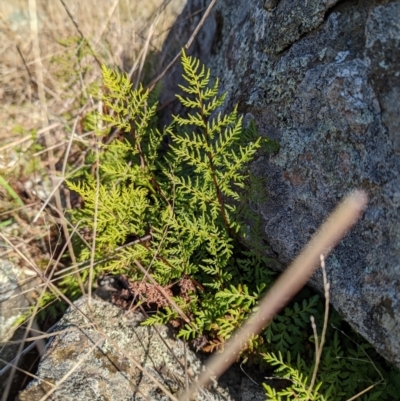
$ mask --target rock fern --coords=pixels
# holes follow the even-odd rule
[[[262,291],[271,282],[271,274],[265,266],[265,258],[252,254],[254,266],[256,271],[264,270],[256,283],[250,275],[245,283],[242,279],[249,252],[240,241],[244,230],[240,219],[241,195],[247,175],[246,168],[261,145],[261,137],[243,144],[243,137],[246,133],[236,108],[229,114],[218,113],[218,108],[223,105],[225,97],[218,94],[218,79],[211,85],[210,72],[195,59],[182,52],[182,63],[186,85],[181,85],[182,95],[177,96],[187,112],[182,116],[174,116],[171,124],[162,130],[156,128],[156,102],[151,102],[151,94],[141,87],[134,89],[126,76],[103,67],[104,90],[101,97],[106,113],[92,117],[93,127],[100,136],[107,135],[111,129],[120,133],[120,137],[107,145],[101,145],[98,163],[99,187],[97,192],[95,176],[86,170],[69,182],[69,187],[80,195],[85,203],[83,208],[72,211],[74,221],[79,224],[82,233],[92,233],[96,224],[96,242],[95,259],[104,261],[95,266],[97,276],[103,272],[124,273],[132,280],[143,279],[142,273],[136,269],[135,260],[150,268],[150,272],[160,285],[169,286],[187,277],[200,284],[184,295],[178,293],[174,299],[192,319],[193,323],[182,328],[180,335],[188,339],[198,337],[206,331],[214,338],[226,339],[251,311]],[[148,323],[165,322],[175,314],[164,308],[149,319]],[[76,243],[81,261],[89,260],[91,251],[88,242]],[[71,288],[73,277],[67,277],[64,282]],[[239,292],[244,306],[237,310]],[[93,218],[96,204],[98,209],[98,217],[95,222]],[[172,144],[165,149],[166,136]],[[87,278],[87,271],[82,272],[82,280]],[[97,161],[93,153],[91,161]]]

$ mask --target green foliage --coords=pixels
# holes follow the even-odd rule
[[[180,327],[179,336],[189,341],[206,335],[208,343],[204,349],[210,351],[222,348],[224,343],[255,309],[260,298],[273,282],[273,274],[267,266],[272,262],[262,254],[261,229],[254,212],[262,201],[261,181],[248,171],[248,164],[261,147],[277,152],[278,144],[257,136],[254,121],[245,128],[236,108],[230,113],[220,113],[226,95],[218,95],[218,80],[211,82],[210,71],[183,52],[182,63],[186,84],[181,86],[182,93],[176,96],[185,110],[185,114],[174,116],[171,124],[162,130],[157,129],[156,112],[156,96],[140,86],[135,90],[127,76],[103,67],[104,92],[100,95],[106,112],[88,116],[85,122],[87,129],[95,130],[99,137],[99,149],[88,156],[89,169],[79,172],[68,184],[70,189],[78,193],[84,201],[84,207],[70,211],[74,224],[79,224],[80,238],[74,245],[82,262],[90,260],[93,233],[95,233],[95,277],[105,272],[124,274],[132,281],[144,279],[142,271],[137,269],[137,262],[143,265],[160,286],[165,288],[180,287],[171,298],[191,320],[185,324],[173,307],[161,307],[143,324],[158,324],[173,321]],[[275,375],[289,379],[291,385],[279,392],[265,384],[267,394],[273,399],[327,400],[349,396],[380,380],[370,362],[366,362],[365,345],[357,346],[331,327],[327,334],[327,345],[323,353],[317,384],[311,392],[309,387],[314,361],[314,346],[309,316],[314,315],[318,323],[323,321],[323,304],[316,295],[307,296],[293,301],[280,315],[276,316],[262,335],[252,337],[244,352],[254,364],[261,361],[260,352],[267,363],[276,370]],[[62,287],[71,297],[80,293],[76,277],[71,275],[63,279]],[[391,384],[378,390],[382,400],[398,390]],[[112,130],[121,134],[107,146],[100,140]],[[83,283],[88,278],[88,267],[80,272]],[[371,400],[379,393],[372,391],[361,399]],[[329,322],[339,325],[341,320],[334,313]],[[242,244],[244,236],[251,247],[251,251]],[[376,368],[382,371],[387,367],[376,362]],[[165,137],[173,144],[166,147]],[[293,363],[289,351],[296,356]]]
[[[101,136],[107,134],[111,128],[125,132],[124,138],[101,146],[98,156],[93,152],[87,161],[98,164],[99,184],[89,171],[81,171],[77,177],[69,182],[69,187],[82,197],[85,207],[71,212],[75,222],[80,224],[82,234],[96,232],[95,260],[108,259],[96,266],[96,276],[104,272],[125,272],[131,280],[140,279],[143,275],[133,267],[135,259],[145,266],[151,265],[151,273],[158,283],[165,286],[189,274],[207,290],[197,293],[194,289],[187,297],[177,296],[175,300],[194,323],[181,329],[180,336],[190,339],[209,331],[211,337],[228,338],[230,334],[248,315],[262,292],[271,281],[272,273],[264,266],[267,259],[250,252],[241,244],[239,233],[244,231],[238,217],[243,209],[239,193],[247,179],[246,166],[262,143],[261,138],[254,138],[246,143],[241,143],[244,128],[236,110],[224,115],[215,111],[223,105],[225,95],[218,96],[218,80],[210,86],[210,71],[200,66],[199,62],[183,53],[182,62],[187,84],[180,87],[185,94],[177,97],[187,110],[186,116],[173,116],[173,122],[161,132],[156,128],[155,115],[157,104],[151,94],[141,87],[134,89],[126,76],[103,67],[104,92],[101,98],[109,113],[89,117],[87,125]],[[176,317],[173,311],[163,308],[149,321],[164,322]],[[76,244],[81,262],[89,260],[91,253],[90,246],[81,241]],[[148,234],[152,237],[145,245],[141,242],[123,249],[116,255],[115,250],[129,239],[138,240]],[[65,277],[63,284],[66,289],[77,291],[78,287],[73,277]],[[167,152],[161,150],[164,136],[169,136],[172,143]],[[82,281],[87,280],[87,270],[82,273]],[[97,207],[97,217],[94,221],[94,211]],[[241,206],[239,212],[236,203]]]
[[[319,296],[316,295],[308,299],[303,299],[301,304],[294,302],[291,306],[284,309],[283,313],[276,316],[264,332],[267,344],[273,344],[276,351],[284,353],[289,349],[294,353],[298,354],[304,350],[304,341],[308,339],[310,326],[310,316],[317,313],[316,307],[319,301]]]
[[[289,387],[279,391],[264,383],[264,387],[270,400],[275,401],[279,401],[289,399],[293,399],[305,401],[324,401],[327,399],[317,391],[320,389],[322,383],[318,383],[312,391],[309,390],[309,378],[302,373],[301,372],[308,368],[298,354],[296,362],[292,363],[291,353],[287,352],[285,361],[280,350],[277,357],[275,354],[271,353],[264,354],[265,360],[272,366],[276,367],[275,372],[279,374],[279,377],[290,380],[291,383]]]
[[[277,391],[269,384],[264,383],[264,387],[271,400],[299,399],[304,400],[346,400],[374,385],[372,389],[364,394],[360,395],[357,399],[365,401],[380,400],[392,400],[394,394],[400,390],[399,371],[391,366],[367,343],[359,336],[351,331],[347,334],[337,328],[338,325],[345,326],[336,312],[333,312],[328,324],[326,336],[326,344],[323,350],[317,376],[317,384],[310,394],[309,388],[314,368],[315,360],[314,338],[309,323],[311,314],[315,316],[317,322],[323,322],[322,307],[316,295],[307,301],[303,299],[302,304],[295,302],[282,313],[278,315],[264,332],[268,351],[263,354],[264,359],[274,370],[275,380],[281,378],[288,379],[290,384],[284,389]],[[291,350],[292,354],[297,355],[294,362],[287,350]],[[281,355],[286,355],[285,360]]]

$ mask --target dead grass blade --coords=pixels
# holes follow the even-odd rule
[[[323,254],[320,255],[322,273],[323,273],[324,292],[325,298],[325,305],[324,320],[320,344],[319,341],[314,316],[311,316],[312,329],[314,334],[316,353],[315,357],[316,359],[312,379],[309,388],[309,393],[312,393],[313,388],[315,384],[316,378],[324,344],[325,340],[328,323],[329,313],[329,303],[330,297],[329,293],[330,289],[330,285],[327,280],[327,277],[325,265],[325,259]]]
[[[100,168],[99,147],[98,139],[95,134],[95,151],[96,159],[95,166],[96,194],[94,209],[93,226],[92,242],[91,246],[90,262],[88,284],[89,282],[88,288],[88,292],[89,306],[90,306],[92,294],[92,286],[94,271],[95,255],[97,231],[98,205],[99,194],[100,188],[100,171],[99,173]],[[101,108],[99,106],[99,112],[101,112]]]

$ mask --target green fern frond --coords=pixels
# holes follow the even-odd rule
[[[301,372],[304,370],[304,364],[300,357],[297,358],[297,366],[293,367],[291,364],[291,355],[288,351],[284,360],[281,351],[277,355],[270,353],[263,354],[265,361],[275,368],[275,372],[279,374],[279,376],[290,381],[291,383],[289,387],[280,391],[276,391],[268,385],[264,383],[264,387],[267,391],[267,394],[272,396],[272,399],[287,399],[285,397],[289,397],[288,399],[297,399],[305,401],[324,401],[327,399],[317,391],[320,389],[321,383],[317,384],[312,392],[309,391],[309,378]]]

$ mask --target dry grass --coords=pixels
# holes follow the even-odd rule
[[[9,191],[0,184],[0,220],[12,243],[35,260],[43,259],[40,264],[45,265],[55,251],[58,232],[54,232],[55,223],[63,218],[61,209],[68,205],[69,200],[58,188],[54,193],[55,205],[59,213],[43,214],[40,205],[41,201],[48,199],[53,187],[61,186],[64,176],[81,165],[87,148],[93,145],[91,134],[82,130],[82,120],[86,113],[95,106],[90,100],[88,92],[92,84],[100,82],[100,62],[129,72],[137,82],[144,76],[153,77],[159,72],[157,65],[147,66],[143,63],[147,55],[157,53],[170,27],[183,4],[183,0],[102,0],[90,0],[82,2],[71,0],[48,1],[9,0],[0,4],[0,119],[2,123],[0,134],[0,174],[20,198],[19,202],[12,198]],[[1,256],[10,258],[18,264],[19,257],[10,248],[0,250]],[[87,39],[87,46],[78,43],[81,38]],[[94,55],[81,53],[91,49]]]
[[[151,57],[155,60],[168,31],[184,4],[184,0],[87,0],[80,2],[73,0],[9,0],[0,2],[0,117],[1,125],[0,140],[0,257],[42,278],[44,284],[37,291],[36,313],[46,287],[52,287],[52,276],[56,270],[65,267],[60,259],[67,249],[73,264],[75,260],[71,245],[69,224],[63,212],[75,204],[62,183],[70,173],[80,168],[85,161],[86,150],[94,148],[95,136],[83,128],[83,120],[88,111],[96,107],[90,95],[92,85],[101,82],[101,63],[129,72],[134,82],[153,78],[160,73],[157,61],[152,64],[144,62]],[[31,318],[16,357],[21,354],[24,344],[35,321]],[[8,384],[2,398],[7,400]]]

